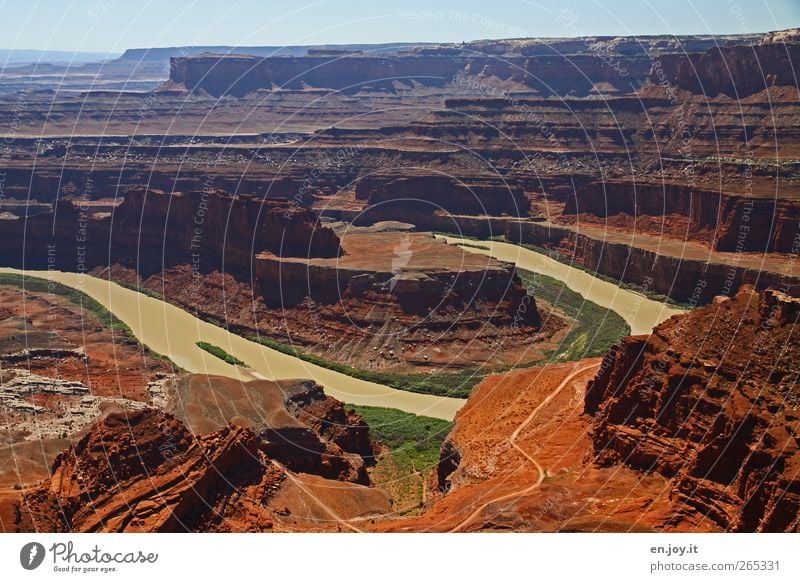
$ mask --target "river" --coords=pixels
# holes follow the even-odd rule
[[[21,271],[16,269],[0,268],[0,272],[30,276],[53,281],[81,291],[105,307],[130,328],[137,339],[154,351],[168,357],[179,366],[191,373],[220,375],[247,381],[258,378],[279,379],[311,378],[323,386],[326,393],[347,403],[394,408],[415,414],[451,420],[466,400],[408,392],[354,378],[283,353],[237,335],[194,316],[179,307],[109,281],[86,275],[53,271]],[[480,241],[488,250],[462,246],[466,251],[488,254],[498,259],[515,263],[520,268],[548,275],[560,280],[587,299],[616,312],[628,322],[634,334],[649,333],[656,324],[681,311],[599,279],[586,272],[555,261],[544,255],[512,244],[490,241]],[[197,347],[197,341],[204,341],[217,346],[246,363],[248,368],[233,366]],[[452,244],[476,242],[453,237],[442,237]]]
[[[460,246],[465,251],[488,255],[499,260],[515,263],[518,268],[546,275],[563,282],[570,289],[578,293],[586,299],[619,314],[630,326],[632,335],[649,334],[655,326],[684,310],[648,298],[643,294],[622,288],[612,283],[601,279],[583,270],[557,261],[544,254],[510,243],[466,239],[440,235],[436,235],[451,244],[480,245],[488,248],[488,251],[470,246]]]
[[[222,328],[202,320],[174,305],[106,280],[86,275],[53,271],[37,271],[0,268],[0,272],[30,276],[53,281],[81,291],[101,304],[130,328],[137,339],[154,351],[168,357],[180,367],[192,373],[219,375],[247,381],[258,378],[279,379],[313,379],[324,387],[326,394],[351,404],[396,408],[410,413],[451,420],[467,400],[408,392],[351,377],[283,353],[229,332]],[[204,341],[220,347],[246,364],[251,370],[231,365],[196,346],[197,341]]]

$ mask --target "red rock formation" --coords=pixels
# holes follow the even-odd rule
[[[329,359],[332,354],[342,363],[360,368],[428,371],[431,366],[467,367],[535,361],[565,325],[557,314],[541,318],[534,298],[528,295],[512,265],[464,251],[428,234],[396,232],[360,232],[342,233],[343,255],[336,259],[282,259],[269,253],[261,253],[254,259],[255,279],[241,282],[229,274],[216,273],[195,277],[188,265],[175,267],[139,282],[208,320],[219,321],[242,336],[265,335]],[[116,268],[111,275],[136,284],[136,275]]]
[[[661,56],[659,65],[663,70],[666,80],[681,89],[713,97],[721,93],[737,98],[741,98],[774,86],[787,86],[796,88],[798,83],[797,72],[800,61],[800,45],[795,38],[787,37],[775,42],[769,41],[753,46],[732,46],[712,48],[703,53],[682,55],[678,54]],[[654,77],[653,81],[657,84],[661,81]]]
[[[405,175],[371,175],[360,180],[355,188],[356,199],[365,201],[374,208],[372,214],[388,219],[392,216],[400,216],[417,212],[427,214],[443,211],[455,214],[492,215],[508,214],[514,216],[525,215],[530,207],[530,203],[516,182],[506,180],[499,176],[467,176],[461,177],[441,174]]]
[[[339,238],[328,228],[316,225],[316,220],[309,210],[284,200],[262,199],[247,195],[233,196],[218,190],[167,193],[141,189],[128,192],[123,202],[108,216],[98,216],[68,200],[59,200],[52,212],[4,222],[6,236],[0,243],[0,258],[4,265],[37,269],[52,268],[68,271],[83,271],[120,264],[135,268],[144,274],[151,274],[177,264],[189,264],[197,271],[225,270],[239,274],[250,275],[253,255],[267,250],[280,256],[335,257],[340,253]]]
[[[270,56],[256,56],[230,53],[170,56],[170,80],[163,88],[173,90],[180,87],[194,91],[203,91],[215,96],[227,94],[239,97],[258,90],[317,88],[326,88],[356,93],[363,90],[393,90],[400,86],[444,86],[463,76],[473,77],[478,83],[492,86],[515,83],[528,90],[555,95],[626,92],[641,85],[647,80],[652,56],[668,52],[683,54],[735,42],[750,44],[758,39],[754,34],[724,37],[655,37],[641,38],[589,37],[570,39],[523,39],[500,41],[480,41],[456,45],[409,46],[402,50],[309,50],[307,54]],[[264,51],[256,49],[255,54],[264,55]]]
[[[564,214],[588,214],[605,218],[620,214],[628,214],[630,223],[643,216],[668,216],[687,217],[686,225],[667,233],[675,237],[693,238],[710,234],[712,248],[722,251],[761,252],[791,252],[796,243],[794,239],[800,219],[800,206],[794,200],[778,200],[773,197],[736,196],[677,184],[634,183],[608,180],[588,182],[566,199]],[[667,224],[660,232],[669,228]]]
[[[587,461],[586,454],[592,447],[587,429],[591,421],[579,404],[585,385],[595,372],[599,359],[573,364],[524,369],[489,377],[476,388],[456,418],[455,424],[442,449],[442,454],[428,507],[420,516],[391,520],[377,525],[378,531],[547,531],[651,531],[663,527],[664,515],[671,515],[670,502],[662,495],[665,479],[660,476],[644,479],[626,467],[603,468]]]
[[[546,223],[510,221],[505,224],[505,235],[512,241],[546,247],[558,253],[561,260],[578,263],[596,273],[641,286],[679,301],[693,305],[709,303],[716,295],[732,295],[744,284],[751,284],[761,289],[771,286],[785,286],[794,290],[800,290],[800,273],[795,269],[791,258],[766,254],[715,253],[693,241],[673,241],[660,237],[633,236],[625,232],[617,233],[599,228],[577,228]],[[764,240],[764,233],[752,230],[753,240]],[[753,220],[768,220],[770,217],[758,217]],[[793,253],[797,245],[796,241],[792,247]]]
[[[733,298],[723,298],[709,306],[669,320],[657,328],[650,337],[628,337],[605,357],[600,371],[586,393],[585,411],[594,415],[593,438],[596,459],[603,465],[622,463],[642,471],[655,472],[671,478],[670,495],[675,502],[686,506],[670,520],[676,525],[693,512],[698,512],[721,529],[737,531],[797,531],[800,527],[800,487],[797,470],[800,459],[800,448],[796,437],[800,419],[797,388],[800,300],[775,290],[758,293],[746,287]]]
[[[364,448],[370,439],[362,417],[343,413],[342,405],[304,385],[295,388],[285,384],[290,393],[282,409],[286,415],[288,406],[300,419],[311,419],[318,414],[326,415],[313,421],[310,429],[297,420],[290,431],[285,423],[255,432],[250,428],[230,423],[209,434],[193,434],[174,416],[152,410],[112,413],[97,421],[76,444],[56,457],[51,476],[41,487],[26,493],[16,509],[16,531],[58,531],[103,532],[130,531],[260,531],[273,529],[278,507],[270,503],[283,488],[297,481],[291,469],[326,474],[329,468],[352,463],[359,453],[343,453],[343,447]],[[336,496],[359,496],[367,503],[361,510],[368,511],[376,496],[364,495],[365,487],[342,483],[337,494],[328,493],[330,503],[337,503]],[[314,440],[326,443],[322,450],[297,453]],[[193,377],[197,388],[203,382],[224,383],[227,379]],[[323,461],[314,466],[302,462],[301,458],[315,455]],[[314,437],[295,442],[290,439],[303,433]],[[200,413],[195,405],[191,413],[196,424]],[[251,386],[254,394],[265,385]],[[334,440],[322,441],[328,435]],[[270,383],[279,392],[278,384]]]
[[[166,409],[171,412],[195,434],[200,435],[220,430],[232,422],[250,428],[263,439],[261,450],[293,471],[311,473],[327,478],[365,484],[369,483],[364,458],[373,456],[368,427],[360,415],[346,413],[343,403],[325,395],[321,387],[313,382],[255,380],[245,383],[229,378],[201,375],[189,375],[178,381],[169,397]]]
[[[152,410],[128,414],[112,414],[97,423],[90,432],[71,448],[58,456],[54,464],[52,478],[39,489],[26,495],[19,525],[20,531],[179,531],[193,528],[213,507],[217,495],[232,487],[255,483],[263,489],[278,481],[278,473],[272,475],[266,457],[258,451],[258,439],[250,430],[231,426],[196,440],[179,422],[167,415]]]
[[[336,89],[357,92],[367,85],[371,88],[392,88],[395,82],[411,84],[418,82],[439,87],[451,79],[456,70],[456,64],[446,59],[403,58],[374,56],[361,53],[346,53],[335,55],[312,55],[297,57],[283,57],[263,58],[245,55],[203,55],[188,57],[174,57],[170,59],[170,82],[191,90],[202,90],[214,96],[227,94],[239,97],[260,89],[301,89],[305,86]]]
[[[339,238],[328,228],[317,225],[315,217],[306,209],[287,202],[244,195],[232,196],[224,191],[214,190],[166,194],[162,192],[141,190],[129,192],[115,214],[114,236],[112,240],[112,257],[122,257],[125,265],[135,253],[143,257],[163,255],[163,262],[157,262],[158,269],[175,264],[194,264],[200,271],[223,270],[250,274],[253,255],[267,250],[280,256],[317,257],[337,257],[340,253]]]

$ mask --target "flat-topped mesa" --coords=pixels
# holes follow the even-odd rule
[[[571,49],[569,54],[547,47],[537,40],[501,43],[414,47],[392,54],[352,51],[310,51],[304,56],[257,56],[249,54],[205,54],[170,58],[170,77],[164,88],[182,87],[191,91],[204,91],[215,96],[226,94],[238,97],[260,90],[319,88],[353,92],[365,90],[392,90],[417,86],[440,87],[450,84],[458,77],[467,76],[507,80],[546,94],[565,95],[571,91],[584,95],[593,91],[616,92],[629,90],[631,83],[638,85],[646,81],[650,66],[650,58],[644,50],[619,52],[611,39],[587,38],[569,42],[554,38],[554,45]]]
[[[390,219],[394,216],[417,215],[431,215],[438,212],[453,214],[525,216],[530,208],[530,203],[516,180],[497,175],[456,176],[444,174],[430,173],[417,175],[406,173],[402,174],[378,174],[362,178],[356,185],[355,193],[356,199],[366,201],[369,205],[365,211],[366,216]]]
[[[190,91],[203,91],[215,96],[226,94],[238,97],[260,90],[320,88],[354,93],[364,90],[394,90],[401,88],[453,86],[455,80],[465,77],[480,79],[490,88],[502,86],[549,95],[621,94],[640,87],[647,82],[653,59],[664,54],[684,54],[704,51],[712,47],[733,44],[750,45],[759,41],[759,35],[734,35],[730,36],[647,37],[643,38],[607,37],[588,37],[569,39],[520,39],[437,45],[410,45],[404,50],[310,50],[304,55],[266,54],[262,51],[243,49],[234,54],[228,50],[221,54],[198,54],[187,56],[173,56],[170,60],[170,78],[163,88],[182,87]]]
[[[156,190],[139,189],[128,192],[123,201],[111,214],[87,214],[74,202],[66,200],[57,201],[53,212],[4,222],[5,236],[0,243],[0,254],[4,265],[38,269],[50,268],[67,271],[81,271],[118,264],[133,268],[146,275],[177,264],[188,264],[198,271],[222,270],[239,274],[250,272],[253,255],[266,250],[281,256],[320,257],[337,257],[341,251],[339,239],[331,229],[317,225],[313,213],[286,200],[263,199],[247,195],[234,196],[219,190],[167,193]]]
[[[594,454],[601,465],[623,463],[639,470],[658,472],[671,479],[670,498],[692,509],[674,514],[675,525],[699,512],[717,528],[738,531],[798,531],[800,527],[800,450],[796,436],[800,398],[796,381],[800,367],[799,335],[800,299],[772,289],[759,293],[746,286],[733,298],[719,297],[713,304],[670,319],[656,328],[651,336],[627,337],[606,355],[598,374],[587,390],[584,410],[594,416],[593,430]]]
[[[470,54],[468,50],[453,56],[453,50],[427,50],[424,55],[412,52],[391,56],[377,56],[361,53],[345,53],[333,55],[311,55],[295,57],[260,57],[245,55],[205,55],[170,58],[170,78],[163,88],[182,87],[190,91],[203,91],[213,96],[228,95],[240,97],[259,90],[297,90],[315,88],[355,93],[362,91],[409,89],[413,87],[444,87],[463,77],[486,79],[491,86],[506,81],[518,84],[520,88],[553,95],[626,92],[633,80],[636,86],[646,82],[649,71],[649,60],[644,56],[622,57],[627,64],[621,67],[608,64],[608,58],[591,54],[572,56],[553,54],[529,57],[517,54],[499,59],[495,56]]]
[[[365,305],[373,304],[398,307],[405,315],[433,317],[460,311],[462,315],[449,323],[457,328],[477,317],[485,317],[486,324],[511,325],[517,308],[528,300],[514,265],[464,251],[428,234],[387,232],[359,232],[344,233],[341,240],[345,254],[338,258],[280,258],[268,252],[259,254],[255,260],[256,281],[281,281],[280,297],[276,297],[276,289],[263,286],[262,295],[289,305],[309,297],[326,304],[336,303],[342,300],[352,307],[352,317],[357,317]],[[519,314],[517,323],[524,326],[538,326],[540,322],[534,300],[530,298],[529,308]]]
[[[215,96],[226,94],[239,97],[258,90],[318,88],[332,89],[356,92],[367,87],[372,88],[393,89],[395,82],[412,85],[418,83],[428,86],[442,86],[457,72],[457,63],[443,59],[407,58],[377,56],[360,53],[345,52],[337,55],[318,54],[296,57],[260,57],[248,55],[202,55],[190,57],[174,57],[170,59],[170,82],[192,91],[201,90]]]

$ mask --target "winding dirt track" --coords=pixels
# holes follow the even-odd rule
[[[350,521],[357,521],[355,520],[348,520],[343,518],[327,505],[312,491],[307,487],[288,470],[275,460],[269,461],[279,470],[283,472],[289,480],[310,498],[336,522],[347,529],[357,533],[365,533],[363,530],[351,524]]]
[[[494,498],[482,504],[455,526],[449,530],[449,534],[460,531],[480,515],[490,505],[507,500],[520,498],[539,487],[545,478],[546,472],[539,462],[516,443],[518,437],[550,402],[577,376],[591,369],[600,367],[600,363],[594,363],[575,368],[569,375],[565,377],[554,391],[545,398],[513,432],[509,439],[509,444],[535,466],[538,474],[537,480],[528,487]]]
[[[0,267],[0,272],[20,274],[50,280],[82,291],[100,303],[131,329],[136,338],[155,352],[166,356],[186,370],[195,373],[220,375],[247,381],[258,378],[279,379],[311,378],[324,386],[326,393],[347,403],[394,408],[414,414],[452,420],[467,400],[409,392],[355,378],[308,362],[231,333],[227,330],[199,319],[178,307],[107,280],[80,274],[54,271],[24,271]],[[512,262],[521,268],[555,277],[587,299],[616,312],[628,322],[634,334],[649,334],[655,325],[682,311],[621,288],[579,269],[557,262],[542,254],[513,244],[490,241],[482,242],[489,250],[461,247],[468,251],[489,255],[503,261]],[[219,346],[247,364],[247,368],[230,365],[202,350],[196,344],[200,340]],[[451,244],[470,242],[453,237],[441,237]]]

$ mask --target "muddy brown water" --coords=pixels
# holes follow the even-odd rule
[[[201,320],[179,307],[109,281],[82,274],[53,271],[25,271],[3,268],[0,272],[31,276],[56,282],[83,292],[105,307],[130,328],[137,339],[154,351],[168,357],[179,366],[191,373],[220,375],[246,381],[258,378],[276,379],[313,379],[324,387],[326,394],[351,404],[396,408],[410,413],[451,420],[467,400],[407,392],[379,384],[358,379],[313,364],[236,335],[222,328]],[[204,341],[219,347],[247,364],[248,368],[233,366],[197,347],[197,341]]]
[[[461,246],[465,251],[487,255],[499,260],[514,263],[519,268],[552,277],[563,282],[570,289],[578,293],[586,299],[619,314],[630,326],[632,335],[649,334],[654,327],[673,316],[684,312],[684,310],[648,298],[640,293],[622,288],[612,283],[601,279],[585,271],[557,261],[541,253],[512,244],[495,241],[479,241],[436,235],[451,244],[480,245],[488,248],[488,251],[470,246]]]
[[[82,274],[53,271],[24,271],[0,267],[0,272],[31,276],[53,281],[83,292],[100,303],[130,328],[137,339],[154,351],[168,357],[179,366],[192,373],[220,375],[246,381],[259,378],[276,379],[313,379],[324,387],[327,394],[348,403],[393,408],[415,414],[451,420],[467,400],[408,392],[355,378],[305,361],[244,338],[194,316],[179,307],[109,281]],[[649,333],[655,325],[682,311],[595,277],[584,271],[556,261],[540,253],[511,244],[492,241],[480,241],[488,250],[462,246],[466,251],[489,255],[497,259],[515,263],[518,267],[558,279],[590,301],[615,311],[630,325],[633,334]],[[219,347],[247,364],[246,368],[229,364],[197,347],[197,341],[204,341]],[[454,237],[441,237],[451,244],[476,242]]]

